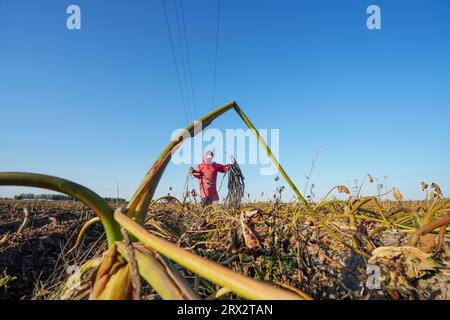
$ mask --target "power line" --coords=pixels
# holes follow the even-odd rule
[[[164,12],[166,24],[170,42],[173,59],[175,66],[177,78],[178,85],[181,98],[183,106],[186,119],[187,123],[189,120],[185,99],[184,94],[182,88],[179,69],[177,61],[173,42],[169,21],[167,14],[167,12],[164,0],[161,0]]]
[[[184,6],[183,5],[184,0],[180,0],[181,13],[182,19],[182,23],[184,32],[185,42],[185,46],[187,58],[189,75],[190,80],[191,94],[193,102],[193,110],[195,118],[197,118],[196,101],[195,97],[193,79],[192,75],[191,62],[190,56],[188,39],[185,24]]]
[[[181,33],[180,28],[180,21],[179,17],[178,12],[177,0],[173,0],[177,29],[177,35],[180,54],[182,71],[184,76],[184,87],[186,96],[186,102],[189,118],[189,122],[191,122],[192,118],[193,118],[190,111],[191,111],[189,95],[188,84],[185,61],[183,46]]]
[[[216,85],[217,70],[218,50],[219,34],[220,20],[220,16],[221,0],[218,0],[217,18],[216,37],[215,59],[214,65],[214,69],[213,88],[213,96],[212,105],[214,108],[215,103]]]

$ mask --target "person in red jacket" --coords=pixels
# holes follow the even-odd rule
[[[215,162],[213,162],[214,153],[210,151],[205,151],[203,155],[203,162],[197,166],[197,169],[190,168],[190,174],[199,180],[199,183],[202,209],[203,208],[220,199],[216,188],[217,172],[225,173],[232,164],[223,165]]]

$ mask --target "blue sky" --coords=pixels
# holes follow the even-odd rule
[[[353,179],[361,180],[368,172],[379,179],[388,174],[388,186],[397,186],[406,198],[423,198],[419,185],[422,180],[439,183],[446,196],[450,189],[450,128],[450,4],[447,0],[419,1],[384,1],[378,0],[316,1],[222,0],[217,67],[215,106],[212,105],[217,10],[217,0],[183,0],[196,102],[196,117],[232,100],[237,101],[258,128],[280,129],[280,161],[302,191],[314,154],[323,146],[311,179],[316,186],[315,192],[318,197],[337,184],[353,185]],[[161,1],[46,0],[42,1],[0,0],[0,96],[1,126],[0,171],[24,171],[44,173],[76,181],[105,196],[115,196],[118,180],[121,196],[129,198],[154,160],[168,142],[173,130],[185,126],[188,120],[182,104]],[[267,198],[278,187],[273,176],[260,176],[258,165],[243,165],[247,188],[252,198]],[[157,192],[164,195],[171,186],[177,196],[183,191],[189,166],[169,165]],[[81,7],[82,29],[69,31],[66,27],[66,9],[71,3]],[[371,4],[380,5],[382,15],[382,30],[368,30],[366,8]],[[235,114],[228,113],[213,124],[219,129],[244,127]],[[165,0],[173,38],[177,40],[174,2]],[[8,196],[31,189],[0,187],[0,196]],[[376,194],[375,185],[365,188],[365,194]],[[179,49],[176,45],[176,53],[181,69]],[[284,198],[289,200],[292,194],[288,191]]]

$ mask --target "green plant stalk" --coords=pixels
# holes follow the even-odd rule
[[[429,213],[423,218],[422,225],[426,225],[430,223],[433,219],[433,216],[442,208],[447,204],[450,203],[450,198],[449,198],[442,201],[438,204],[437,205],[433,204],[433,205],[430,209]]]
[[[394,192],[392,191],[396,188],[391,188],[390,190],[384,193],[382,193],[378,195],[375,197],[369,197],[372,198],[376,198],[384,196],[392,192]]]
[[[86,222],[82,227],[78,234],[75,245],[67,252],[67,254],[71,253],[73,251],[80,245],[85,233],[90,226],[100,221],[100,218],[98,217],[94,217]]]
[[[383,212],[381,207],[379,205],[377,201],[377,198],[374,199],[374,200],[376,207],[376,208],[380,215],[387,228],[387,229],[391,229],[391,225],[388,221]]]
[[[361,183],[361,184],[358,190],[356,195],[356,199],[359,199],[360,194],[362,190],[362,188],[367,178],[367,176],[365,176],[365,177]]]
[[[351,227],[355,229],[356,229],[355,214],[356,211],[362,206],[374,198],[365,198],[356,203],[350,210],[347,216],[348,216],[349,222]]]
[[[28,223],[29,215],[28,211],[25,206],[23,209],[24,213],[24,219],[17,232],[17,233],[21,234]]]
[[[365,204],[369,202],[370,201],[375,199],[374,197],[370,197],[368,198],[364,198],[362,199],[353,206],[349,214],[349,215],[353,215],[357,210]]]
[[[157,199],[151,202],[151,204],[149,205],[149,209],[150,208],[161,200],[164,199],[168,198],[168,196],[162,196]],[[181,207],[184,207],[184,204],[179,200],[175,197],[170,196],[169,198],[176,201]]]
[[[271,159],[278,169],[281,174],[294,192],[305,207],[309,208],[309,204],[300,192],[296,186],[285,171],[274,155],[261,136],[258,131],[252,123],[239,106],[235,103],[234,107],[236,111],[241,118],[246,124],[256,137],[260,144],[265,150],[267,154]]]
[[[14,172],[0,172],[0,185],[23,186],[42,188],[51,190],[71,196],[82,202],[94,211],[100,219],[104,227],[106,234],[109,247],[111,247],[116,241],[120,241],[122,237],[119,226],[114,220],[113,215],[113,210],[106,201],[94,192],[87,188],[71,181],[56,177],[32,173]]]
[[[321,221],[320,221],[323,228],[336,240],[348,248],[354,251],[359,254],[364,256],[369,257],[368,255],[360,250],[356,247],[352,245],[347,243],[331,230],[326,224]]]
[[[115,211],[114,216],[117,222],[125,228],[146,246],[159,252],[168,258],[208,280],[228,288],[238,295],[248,299],[282,299],[284,300],[299,299],[299,297],[281,289],[276,288],[261,282],[240,275],[232,271],[227,268],[185,250],[170,242],[150,234],[140,225],[135,221],[129,218],[121,212],[121,207]]]
[[[332,192],[334,190],[337,188],[338,188],[338,186],[334,186],[334,187],[327,192],[327,193],[317,205],[315,206],[314,211],[316,211],[324,205],[324,203],[328,197]]]
[[[414,246],[416,245],[419,239],[419,237],[432,231],[438,228],[444,227],[444,229],[447,224],[450,224],[450,216],[447,216],[440,219],[436,220],[435,220],[425,225],[424,225],[416,231],[411,235],[409,241],[408,245]]]

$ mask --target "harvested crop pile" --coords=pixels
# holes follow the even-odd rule
[[[239,166],[235,160],[233,160],[232,164],[227,172],[228,178],[228,193],[224,201],[225,207],[238,209],[244,196],[245,188],[244,176],[241,171]]]

